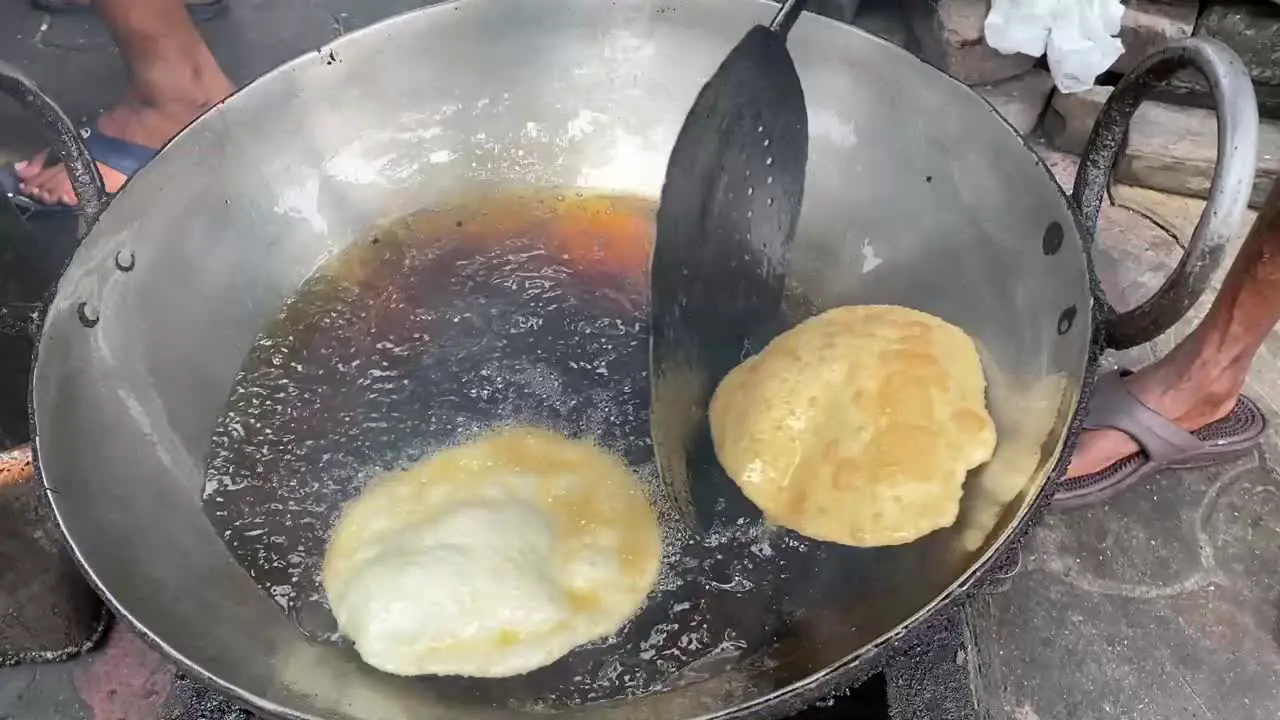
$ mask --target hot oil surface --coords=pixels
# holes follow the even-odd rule
[[[508,680],[423,679],[437,694],[470,703],[552,707],[617,698],[713,677],[723,681],[721,696],[750,692],[745,674],[724,671],[777,642],[822,661],[822,643],[830,629],[795,620],[839,576],[831,550],[764,525],[728,480],[702,492],[712,531],[691,535],[678,520],[655,476],[649,429],[647,275],[656,205],[640,198],[593,196],[570,192],[481,198],[446,210],[423,211],[378,229],[321,267],[263,330],[242,368],[213,436],[204,500],[205,513],[245,569],[310,636],[340,641],[320,585],[319,570],[329,532],[342,508],[370,479],[496,425],[532,424],[590,438],[624,458],[643,479],[664,525],[663,573],[645,608],[615,636],[579,648],[551,667]]]

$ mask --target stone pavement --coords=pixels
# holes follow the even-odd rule
[[[1271,463],[1280,457],[1280,438],[1273,429],[1263,450],[1224,468],[1165,475],[1098,508],[1049,516],[1028,546],[1022,571],[1006,594],[980,598],[967,609],[982,716],[991,720],[1273,718],[1280,716],[1280,612],[1280,480]],[[151,720],[158,717],[239,720],[248,716],[204,693],[122,627],[116,627],[105,647],[74,663],[0,669],[0,720]],[[92,116],[124,89],[124,78],[106,34],[93,18],[51,18],[29,10],[24,0],[0,0],[0,56],[29,72],[75,119]],[[212,47],[240,83],[339,34],[418,4],[412,0],[236,0],[232,15],[203,27]],[[1113,269],[1120,294],[1131,303],[1153,289],[1174,262],[1198,215],[1198,201],[1120,186],[1103,219],[1100,262]],[[1273,335],[1255,365],[1249,391],[1274,419],[1280,417],[1280,335]],[[37,133],[0,100],[0,157],[30,151],[41,143]],[[1119,360],[1138,366],[1164,351],[1193,325],[1194,316],[1166,337]],[[1044,156],[1067,184],[1074,168],[1072,157],[1044,149]]]

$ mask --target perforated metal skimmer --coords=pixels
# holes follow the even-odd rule
[[[780,316],[789,248],[794,236],[803,197],[809,138],[804,93],[785,39],[804,7],[804,0],[788,0],[768,27],[757,25],[739,42],[700,92],[678,136],[668,166],[659,209],[651,278],[651,370],[653,375],[651,424],[661,477],[689,520],[697,518],[689,480],[716,468],[714,457],[695,448],[708,445],[705,417],[710,395],[716,384],[744,358],[761,348],[783,326]]]

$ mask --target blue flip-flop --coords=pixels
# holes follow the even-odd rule
[[[91,128],[83,128],[80,132],[85,149],[94,161],[111,168],[127,177],[132,177],[158,154],[158,150],[102,133],[95,125]],[[19,188],[21,181],[13,164],[0,168],[0,193],[7,197],[25,215],[56,213],[68,214],[78,212],[78,207],[57,203],[49,204],[24,196]]]

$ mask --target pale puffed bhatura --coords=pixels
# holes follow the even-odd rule
[[[323,583],[340,630],[353,641],[362,659],[382,671],[402,675],[514,676],[550,664],[580,644],[610,635],[638,612],[657,577],[662,552],[657,518],[636,478],[621,460],[590,443],[534,427],[500,430],[471,443],[440,452],[405,470],[374,481],[342,514],[324,560]]]
[[[710,425],[717,456],[730,477],[770,521],[815,539],[863,547],[906,544],[956,521],[966,473],[991,459],[996,445],[995,426],[985,404],[985,378],[975,344],[964,331],[932,315],[904,307],[871,305],[834,308],[797,325],[733,370],[716,389],[710,405]]]

